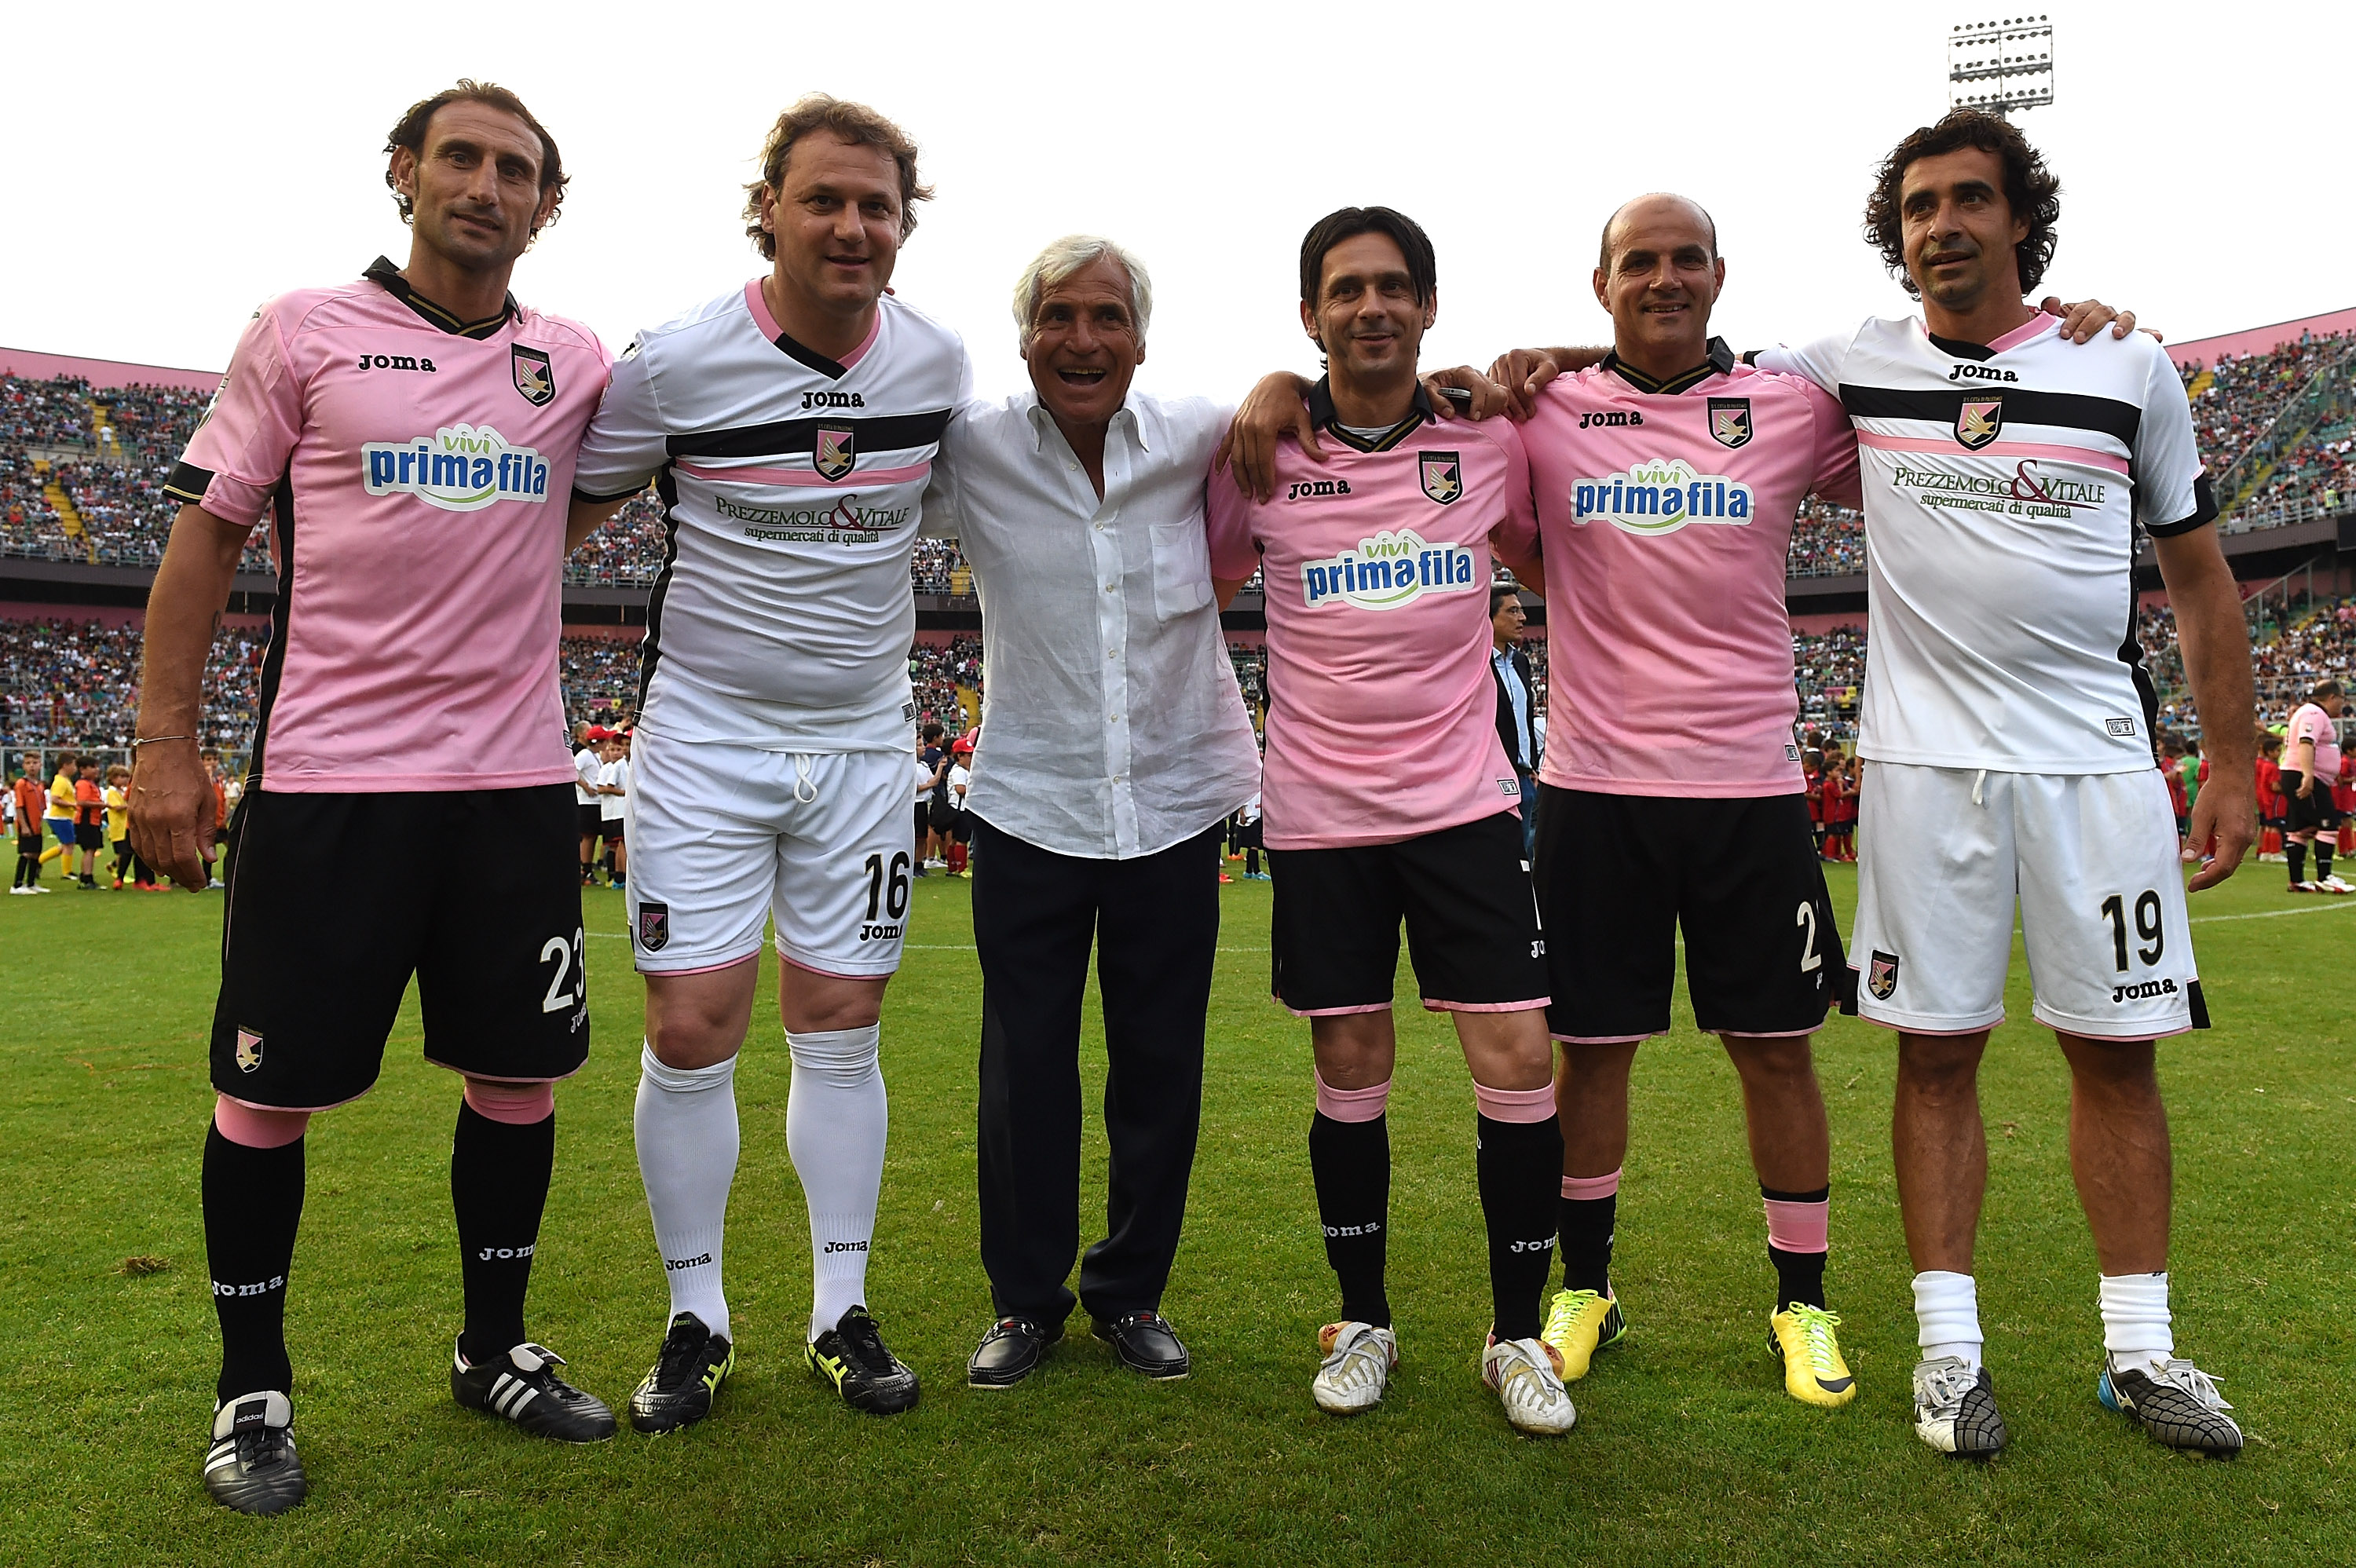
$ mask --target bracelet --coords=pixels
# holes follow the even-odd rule
[[[134,750],[145,745],[179,741],[193,741],[197,738],[192,734],[187,735],[175,735],[135,739],[129,744]]]

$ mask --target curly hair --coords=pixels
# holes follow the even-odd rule
[[[902,203],[900,235],[905,240],[918,224],[914,203],[933,198],[933,188],[920,182],[917,171],[918,146],[901,128],[868,106],[814,92],[795,102],[779,116],[765,141],[760,159],[762,177],[746,185],[746,233],[765,259],[774,261],[776,253],[775,236],[761,227],[763,195],[780,188],[791,145],[801,137],[822,129],[852,144],[879,147],[892,155],[897,168]]]
[[[478,102],[514,116],[530,129],[541,143],[540,188],[544,197],[552,188],[556,194],[545,224],[535,225],[533,232],[556,220],[570,176],[562,170],[561,154],[552,137],[512,91],[494,83],[461,78],[454,86],[411,105],[389,134],[383,151],[389,156],[402,148],[423,160],[426,131],[435,112],[455,102]],[[404,223],[413,222],[413,201],[399,190],[390,165],[384,177]]]
[[[1900,143],[1882,162],[1865,211],[1864,236],[1878,249],[1886,266],[1914,298],[1921,293],[1907,268],[1901,195],[1906,169],[1918,161],[1970,147],[1996,155],[2004,166],[2003,191],[2013,216],[2027,224],[2027,233],[2015,248],[2022,294],[2033,293],[2041,283],[2058,243],[2061,184],[2017,127],[2001,118],[1976,109],[1958,108],[1933,125],[1919,128]]]

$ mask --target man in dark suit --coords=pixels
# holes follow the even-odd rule
[[[1525,839],[1525,861],[1533,859],[1537,795],[1533,780],[1539,761],[1540,742],[1535,707],[1535,677],[1529,659],[1518,645],[1526,620],[1517,588],[1494,585],[1490,598],[1494,641],[1491,668],[1497,692],[1496,720],[1501,741],[1519,782]]]

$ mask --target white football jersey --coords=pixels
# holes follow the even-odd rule
[[[663,502],[669,547],[649,602],[638,701],[643,728],[680,739],[819,752],[908,749],[914,715],[906,663],[916,624],[909,567],[931,464],[952,412],[969,394],[969,362],[958,335],[886,294],[869,339],[840,364],[793,340],[771,318],[756,281],[638,336],[622,357],[583,444],[574,493],[588,499],[629,495],[653,478]]]
[[[2115,773],[2151,767],[2155,695],[2134,636],[2136,526],[2163,537],[2211,523],[2217,514],[2179,376],[2158,345],[2144,334],[2073,345],[2061,336],[2057,317],[2044,315],[1987,347],[1933,337],[1918,318],[1869,320],[1854,333],[1756,356],[1762,367],[1804,374],[1840,398],[1858,435],[1867,527],[1869,636],[1858,754],[1871,761],[2051,774]]]

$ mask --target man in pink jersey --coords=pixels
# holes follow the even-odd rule
[[[1629,201],[1606,223],[1592,288],[1614,322],[1614,349],[1598,364],[1545,386],[1521,431],[1537,507],[1554,676],[1534,876],[1548,942],[1551,1032],[1563,1045],[1557,1090],[1565,1144],[1559,1223],[1566,1282],[1546,1331],[1574,1379],[1626,1329],[1609,1275],[1628,1123],[1629,1076],[1639,1043],[1669,1031],[1679,929],[1697,1027],[1720,1036],[1739,1074],[1778,1285],[1767,1337],[1792,1397],[1820,1407],[1847,1404],[1856,1394],[1825,1300],[1829,1185],[1829,1132],[1809,1046],[1847,971],[1814,842],[1801,761],[1784,567],[1797,507],[1810,494],[1857,503],[1857,442],[1837,400],[1807,380],[1744,367],[1708,326],[1725,272],[1712,219],[1690,199],[1655,194]]]
[[[607,356],[588,328],[519,306],[507,290],[513,263],[557,213],[565,181],[556,144],[510,91],[466,80],[412,107],[389,135],[387,181],[413,235],[405,268],[380,258],[357,283],[282,294],[254,314],[213,404],[166,487],[183,505],[150,597],[131,831],[139,853],[186,888],[204,888],[218,817],[194,741],[208,645],[251,527],[267,516],[279,581],[248,789],[229,828],[223,971],[210,1043],[215,1106],[202,1168],[207,1249],[224,1351],[204,1477],[215,1499],[244,1513],[275,1514],[301,1501],[307,1486],[294,1444],[283,1308],[303,1200],[307,1119],[368,1092],[412,975],[423,996],[426,1058],[466,1077],[450,1162],[466,1307],[449,1376],[457,1401],[544,1436],[592,1442],[616,1430],[608,1407],[556,1376],[562,1359],[525,1338],[523,1305],[555,1150],[552,1085],[582,1067],[589,1040],[571,784],[557,680],[565,509],[577,449],[606,379]],[[386,842],[496,841],[486,889],[344,878]]]
[[[1488,609],[1493,534],[1509,562],[1529,560],[1534,522],[1520,443],[1509,423],[1440,427],[1416,376],[1417,347],[1437,312],[1435,257],[1423,229],[1398,212],[1380,207],[1340,209],[1312,226],[1301,250],[1301,321],[1327,357],[1329,375],[1309,390],[1310,421],[1340,448],[1322,468],[1289,443],[1277,449],[1274,494],[1262,500],[1214,482],[1208,518],[1213,578],[1226,588],[1264,572],[1273,700],[1266,728],[1265,833],[1275,885],[1272,988],[1286,1008],[1310,1019],[1318,1086],[1309,1147],[1327,1247],[1343,1295],[1342,1319],[1323,1328],[1313,1397],[1329,1413],[1351,1414],[1378,1403],[1399,1354],[1384,1280],[1390,1161],[1386,1107],[1396,1052],[1391,1001],[1402,920],[1425,1007],[1451,1013],[1475,1085],[1479,1191],[1486,1221],[1494,1320],[1480,1366],[1516,1429],[1560,1434],[1576,1420],[1556,1355],[1539,1338],[1561,1153],[1550,1079],[1544,948],[1523,868],[1518,782],[1497,738]]]
[[[2356,890],[2331,872],[2332,852],[2340,819],[2334,793],[2341,761],[2337,721],[2346,704],[2340,682],[2328,678],[2314,685],[2289,720],[2283,757],[2282,790],[2286,799],[2288,829],[2285,840],[2290,891],[2344,894]],[[2314,879],[2306,876],[2306,860],[2310,850],[2314,857]]]

